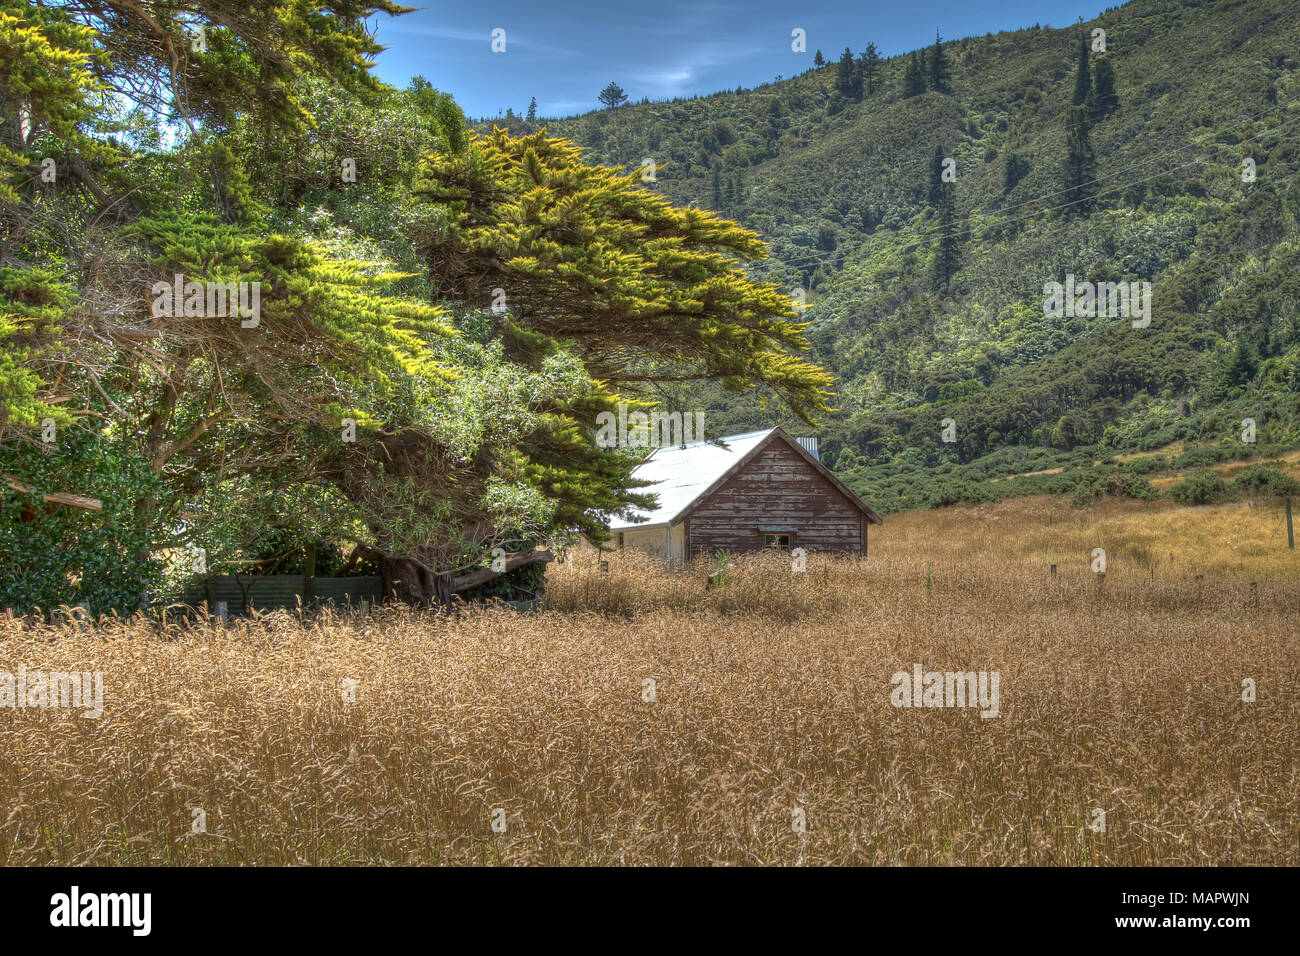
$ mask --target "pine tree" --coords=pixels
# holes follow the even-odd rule
[[[826,62],[819,48],[815,53],[814,62],[815,67],[819,68],[824,66]]]
[[[1066,199],[1073,211],[1086,212],[1091,206],[1095,190],[1096,168],[1095,153],[1090,141],[1089,108],[1085,105],[1079,105],[1071,108],[1067,115],[1067,125],[1065,173]]]
[[[715,210],[723,210],[723,196],[721,174],[719,165],[715,164],[712,168],[712,195],[713,203],[712,208]]]
[[[961,230],[956,215],[955,183],[943,181],[944,164],[947,157],[945,149],[940,144],[935,147],[930,166],[930,178],[928,196],[929,203],[935,211],[935,228],[941,231],[935,251],[933,278],[936,288],[946,290],[950,280],[959,267],[959,237],[955,234]]]
[[[938,30],[936,30],[936,38],[930,58],[929,69],[930,88],[936,92],[945,93],[951,92],[950,81],[950,67],[947,55],[943,49],[943,45]]]
[[[1116,77],[1112,59],[1108,56],[1102,56],[1095,61],[1093,67],[1092,106],[1092,118],[1098,120],[1118,108],[1119,100],[1115,87]]]
[[[1087,103],[1091,92],[1091,76],[1089,68],[1089,49],[1086,35],[1080,31],[1079,38],[1079,44],[1076,67],[1076,81],[1072,101],[1072,106],[1079,106]]]
[[[881,59],[874,43],[869,43],[859,59],[859,66],[860,84],[865,95],[872,95],[879,86],[880,76],[880,65]]]
[[[627,101],[627,97],[622,88],[616,82],[612,82],[599,93],[598,100],[607,108],[612,109],[621,105]]]
[[[945,187],[949,187],[953,184],[943,182],[942,177],[944,161],[946,157],[945,151],[942,145],[936,145],[931,161],[928,201],[932,207],[937,207],[940,203]]]
[[[936,288],[946,291],[952,278],[960,267],[960,238],[958,233],[962,231],[956,215],[955,191],[952,184],[940,184],[935,219],[938,228],[942,230],[937,243],[934,262],[933,277]]]
[[[835,89],[846,98],[853,99],[853,93],[855,86],[855,64],[853,56],[849,47],[845,48],[839,59],[835,84]]]
[[[1226,385],[1232,388],[1239,388],[1248,384],[1253,380],[1258,371],[1259,366],[1258,353],[1245,336],[1240,334],[1232,352],[1228,354],[1224,364],[1223,378]]]
[[[531,123],[536,121],[537,117],[537,102],[535,97],[531,97],[528,109],[526,116],[526,120]]]
[[[910,56],[905,68],[903,84],[903,98],[910,98],[926,92],[926,81],[917,52],[913,51]]]
[[[1028,161],[1019,152],[1008,152],[1004,158],[1003,187],[1004,194],[1010,192],[1024,177],[1030,169]]]

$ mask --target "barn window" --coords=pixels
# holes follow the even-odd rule
[[[768,533],[764,535],[764,545],[768,548],[775,548],[787,551],[791,549],[793,535],[789,533]]]

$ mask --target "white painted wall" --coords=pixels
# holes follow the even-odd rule
[[[662,557],[666,555],[668,543],[667,534],[663,526],[655,528],[630,528],[622,531],[624,548],[636,548]],[[686,553],[685,530],[685,521],[672,527],[671,532],[671,559],[676,564],[684,563]]]

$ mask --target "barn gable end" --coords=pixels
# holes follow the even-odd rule
[[[703,495],[687,513],[688,550],[691,554],[725,549],[735,551],[762,549],[767,533],[789,534],[791,546],[813,551],[846,552],[856,553],[865,551],[867,515],[819,469],[810,465],[807,454],[776,435],[728,474],[722,484]]]
[[[720,444],[701,442],[678,448],[657,449],[632,475],[649,482],[660,503],[651,510],[609,521],[620,547],[631,547],[663,554],[676,564],[688,555],[719,550],[748,551],[771,545],[815,551],[866,553],[869,523],[881,523],[881,518],[835,477],[804,445],[780,428],[723,438]]]

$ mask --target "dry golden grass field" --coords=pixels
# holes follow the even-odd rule
[[[614,557],[603,573],[590,550],[550,569],[548,607],[533,615],[498,609],[451,616],[382,607],[369,618],[324,616],[305,627],[287,614],[218,628],[111,621],[89,631],[0,620],[0,669],[103,671],[104,716],[90,720],[68,710],[0,709],[0,864],[1300,864],[1300,552],[1287,550],[1280,505],[1244,503],[1198,508],[1123,500],[1075,511],[1058,499],[1021,499],[996,505],[893,516],[874,532],[866,561],[811,556],[801,575],[778,553],[736,559],[719,588],[707,588],[708,565],[670,574],[646,558]],[[986,720],[974,709],[893,707],[891,675],[923,668],[1000,673],[1000,714]],[[1092,548],[1107,550],[1105,581],[1090,571]],[[1253,703],[1242,700],[1246,678],[1258,688]],[[355,702],[344,701],[344,681],[355,681]]]

